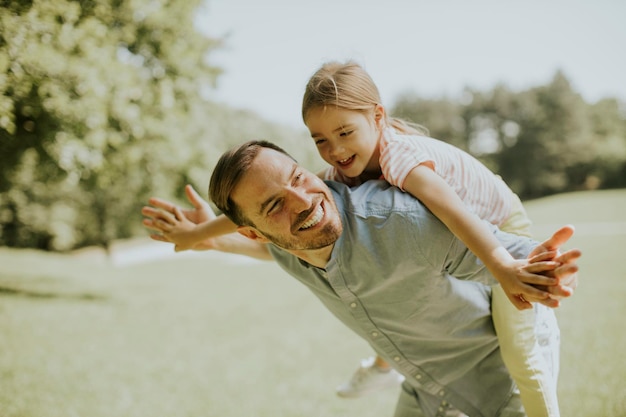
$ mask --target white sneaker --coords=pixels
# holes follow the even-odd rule
[[[375,357],[370,357],[362,361],[360,366],[350,380],[337,387],[336,391],[338,396],[345,398],[354,398],[363,396],[369,393],[375,392],[383,389],[398,386],[403,382],[404,377],[392,368],[390,369],[382,369],[374,365]]]

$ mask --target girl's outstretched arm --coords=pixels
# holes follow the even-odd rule
[[[216,250],[231,253],[241,254],[259,259],[272,260],[266,245],[255,242],[237,233],[235,225],[225,216],[216,216],[210,206],[189,184],[185,189],[188,200],[193,205],[193,209],[181,209],[171,202],[157,198],[151,198],[148,206],[143,207],[142,214],[146,217],[143,221],[143,225],[154,232],[149,236],[154,240],[165,242],[174,243],[176,251],[184,250],[177,245],[181,240],[179,234],[175,237],[171,231],[177,230],[180,234],[184,228],[197,229],[190,234],[194,236],[190,241],[192,245],[184,249],[205,250]]]
[[[170,242],[174,243],[176,252],[193,249],[204,241],[220,236],[232,233],[236,231],[236,225],[224,215],[220,215],[209,220],[196,224],[188,220],[180,210],[173,212],[174,216],[168,225],[160,231]]]
[[[487,222],[482,220],[468,209],[460,198],[447,182],[429,167],[423,164],[413,169],[407,177],[403,185],[405,190],[420,200],[481,260],[500,284],[511,302],[519,309],[532,308],[530,301],[535,301],[554,308],[558,303],[551,299],[549,292],[534,287],[556,285],[556,279],[529,272],[523,267],[527,264],[527,260],[515,260],[501,244],[493,234]]]

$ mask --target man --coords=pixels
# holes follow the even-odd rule
[[[233,236],[206,243],[207,247],[262,256],[272,255],[282,268],[309,287],[335,316],[362,337],[406,378],[396,409],[396,417],[415,416],[456,415],[460,411],[471,416],[525,416],[513,383],[501,359],[490,313],[490,287],[493,279],[472,253],[435,217],[414,198],[381,181],[370,181],[355,189],[333,182],[325,183],[299,165],[278,147],[266,142],[249,142],[221,156],[210,183],[210,199],[238,226],[238,232],[249,239],[245,247]],[[538,284],[547,286],[556,299],[571,295],[572,291],[563,281],[575,287],[579,251],[571,250],[550,261],[545,260],[554,253],[541,254],[525,267],[528,271],[548,275]],[[552,310],[536,304],[537,328],[546,330],[537,336],[546,350],[547,364],[552,361],[555,377],[558,364],[558,329]],[[151,199],[152,204],[164,211],[144,207],[145,225],[155,230],[166,230],[173,213],[177,218],[186,214],[165,202]],[[516,258],[526,258],[537,243],[529,239],[504,233],[494,228],[494,233]],[[571,229],[563,229],[537,248],[536,252],[558,249],[571,235]],[[167,240],[160,235],[153,235],[156,240]]]

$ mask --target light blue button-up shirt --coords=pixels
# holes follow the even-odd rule
[[[477,257],[416,199],[383,181],[371,181],[352,189],[340,183],[328,182],[342,218],[343,232],[333,248],[331,258],[325,269],[319,269],[272,245],[270,251],[281,267],[308,287],[334,315],[367,341],[376,351],[406,377],[406,381],[417,391],[421,405],[426,415],[436,415],[441,404],[450,404],[471,416],[494,416],[509,399],[514,388],[514,384],[501,358],[490,312],[490,286],[496,282]],[[533,240],[500,232],[494,228],[494,232],[515,258],[524,258],[537,243]]]

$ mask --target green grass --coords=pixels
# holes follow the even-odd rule
[[[622,263],[626,246],[626,190],[612,190],[558,195],[526,203],[529,216],[534,220],[537,238],[543,239],[560,224],[571,223],[576,227],[576,233],[568,247],[582,248],[583,256],[579,262],[581,267],[579,286],[574,296],[557,310],[562,335],[561,362],[559,389],[562,416],[597,417],[626,417],[626,327],[623,321],[626,314],[626,263]]]
[[[63,255],[0,248],[0,417],[79,417],[306,416],[391,416],[398,391],[392,389],[358,400],[337,399],[333,388],[352,374],[361,358],[371,355],[371,349],[329,314],[311,293],[271,263],[249,262],[212,253],[195,256],[178,255],[143,264],[128,265],[108,263],[98,256]],[[582,249],[580,285],[574,297],[557,310],[562,333],[560,396],[563,417],[618,417],[626,415],[626,391],[623,384],[626,375],[624,318],[626,314],[626,266],[620,262],[626,242],[626,190],[568,194],[527,202],[537,238],[544,239],[557,224],[573,223],[578,231],[569,246]]]

